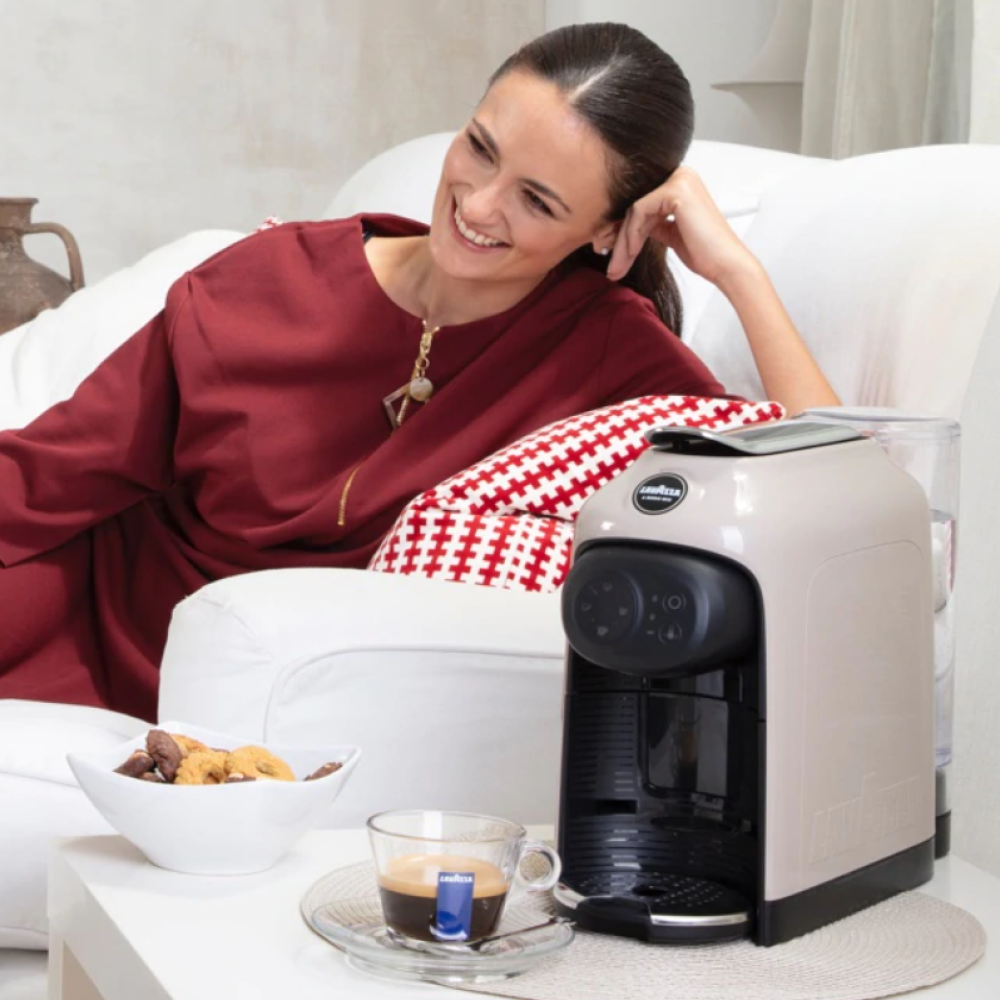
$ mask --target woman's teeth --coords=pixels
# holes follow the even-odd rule
[[[494,247],[506,245],[501,241],[492,239],[471,229],[466,224],[462,218],[458,207],[456,206],[454,217],[457,228],[464,238],[480,246],[487,247]]]

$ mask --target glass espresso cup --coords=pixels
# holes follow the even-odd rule
[[[377,814],[369,819],[367,825],[375,861],[377,881],[387,929],[395,935],[427,942],[474,942],[496,931],[511,889],[542,891],[554,887],[562,869],[558,854],[548,845],[527,839],[525,828],[509,821],[476,814],[422,810],[402,810]],[[549,871],[537,880],[528,880],[521,871],[521,862],[531,854],[545,857]]]

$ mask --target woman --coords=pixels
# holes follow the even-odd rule
[[[173,605],[208,582],[240,572],[294,566],[364,567],[408,499],[536,428],[575,413],[646,394],[721,395],[725,390],[669,330],[680,330],[680,300],[664,266],[664,243],[729,297],[744,324],[768,395],[792,409],[836,402],[753,257],[734,236],[692,171],[678,167],[694,131],[690,87],[675,63],[640,33],[618,25],[586,25],[551,32],[520,50],[498,70],[472,119],[450,148],[443,168],[430,228],[388,215],[283,226],[234,245],[181,278],[170,290],[164,310],[101,365],[72,396],[23,429],[0,434],[0,696],[97,704],[153,719],[158,666]]]

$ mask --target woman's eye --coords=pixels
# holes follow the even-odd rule
[[[553,214],[547,203],[531,190],[525,190],[524,195],[526,200],[530,207],[545,214],[549,215]]]
[[[477,137],[470,133],[469,132],[468,139],[470,144],[474,152],[479,156],[491,162],[493,162],[486,147]]]

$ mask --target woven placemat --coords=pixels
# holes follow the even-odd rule
[[[962,908],[919,892],[908,892],[784,945],[764,949],[746,941],[693,947],[655,945],[577,930],[576,939],[567,949],[541,961],[537,967],[511,980],[454,989],[528,1000],[806,1000],[871,1000],[905,993],[947,981],[976,962],[985,952],[986,934],[980,923]],[[372,864],[364,863],[333,871],[309,890],[301,902],[306,914],[332,901],[352,920],[377,919],[381,911]],[[551,895],[541,892],[519,907],[514,925],[505,916],[502,931],[529,925],[553,912]]]
[[[466,989],[526,1000],[703,1000],[869,1000],[901,994],[946,981],[975,963],[985,952],[986,932],[971,914],[954,905],[918,892],[909,892],[791,942],[765,950],[747,941],[697,947],[659,946],[581,931],[568,949],[514,980]]]

